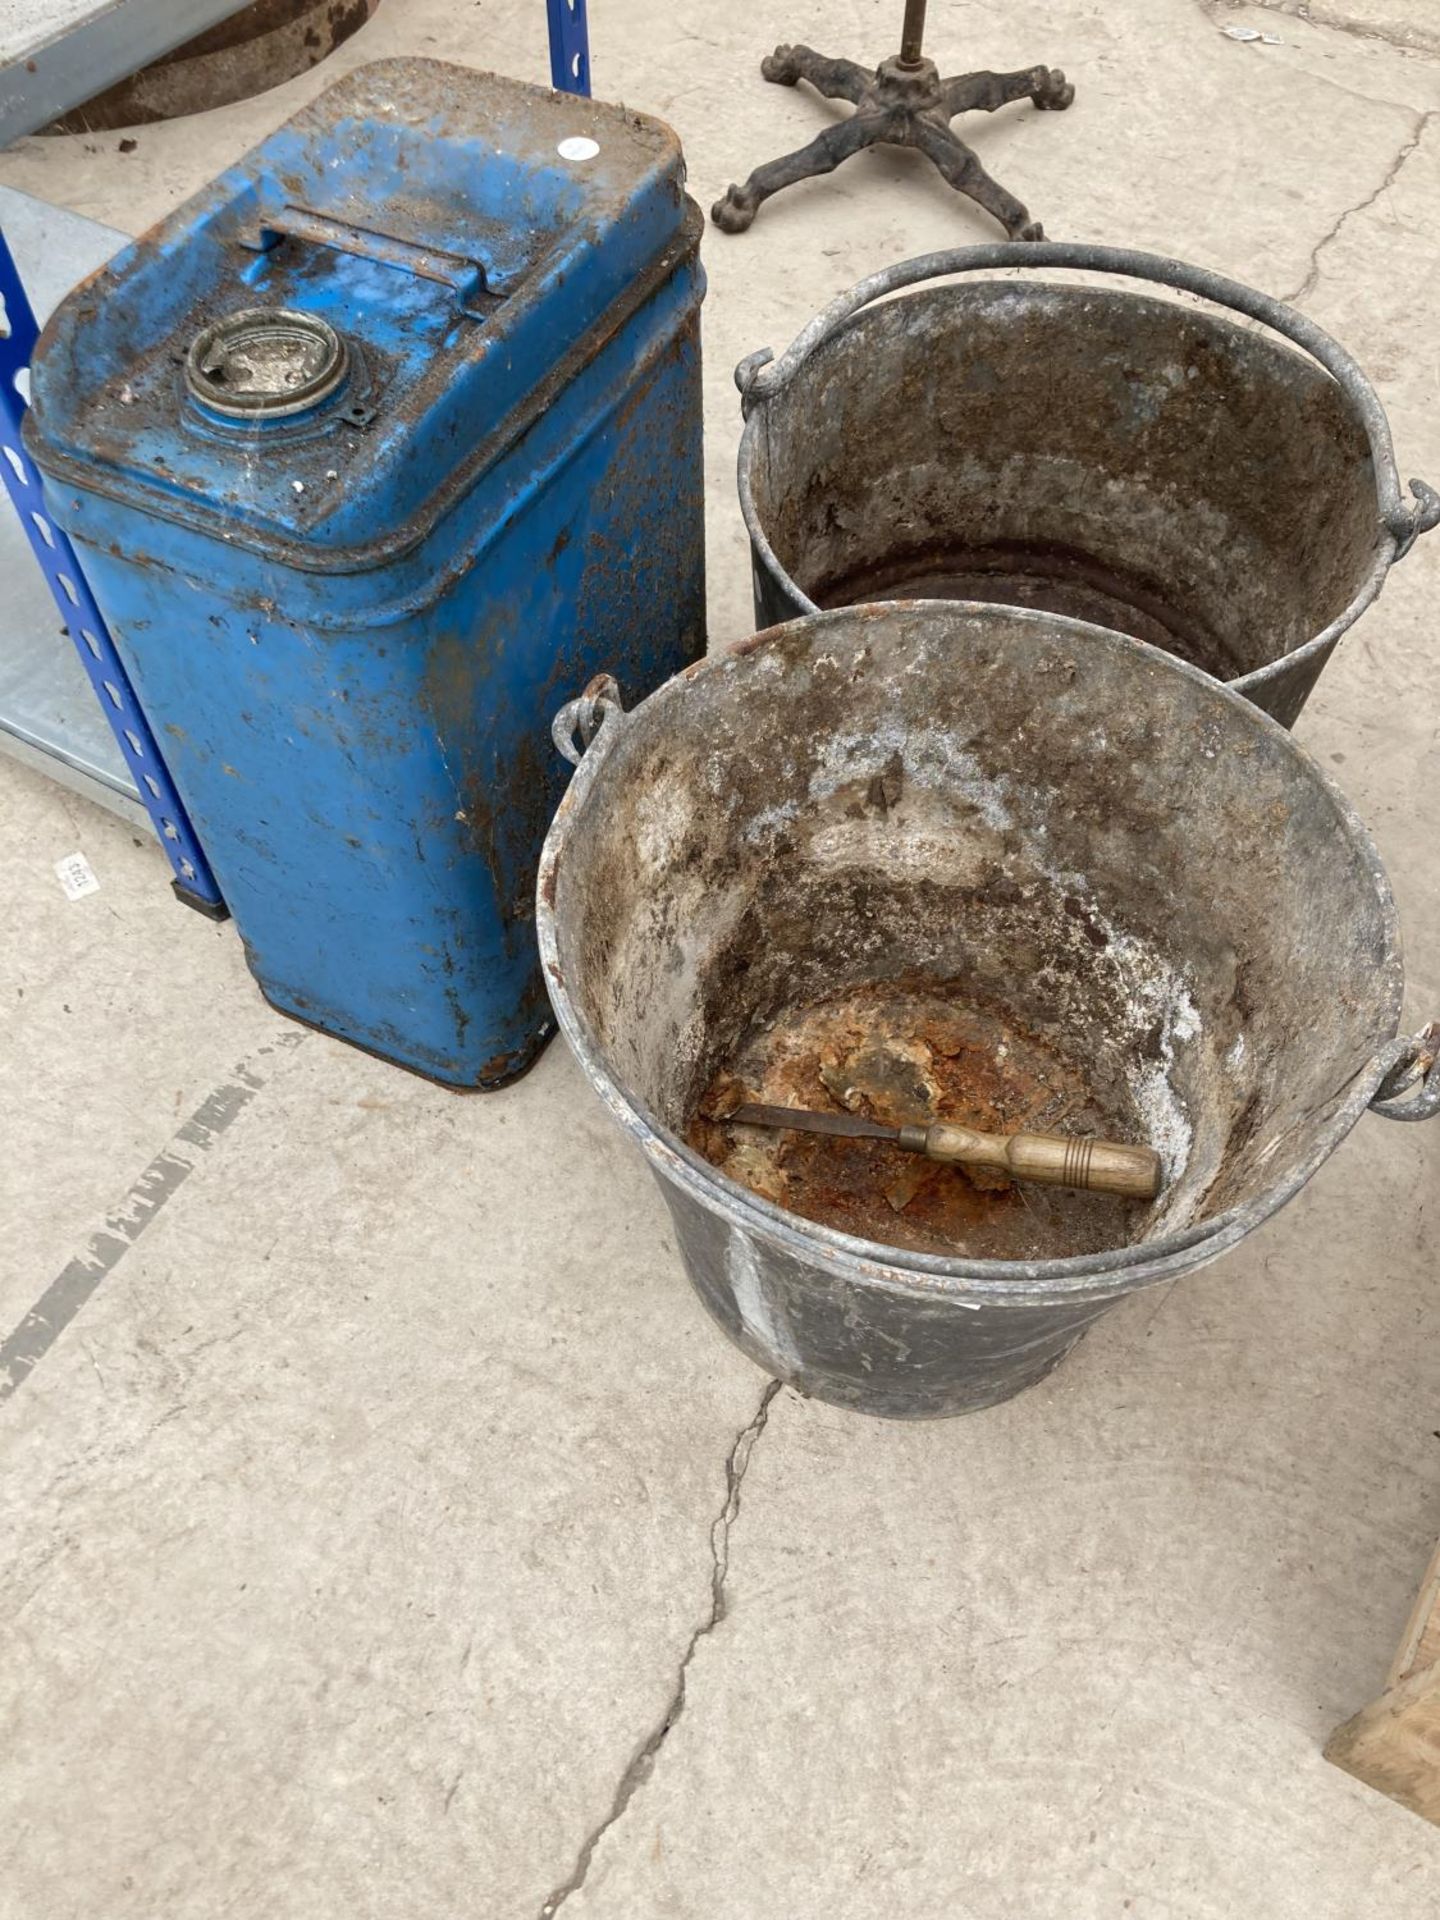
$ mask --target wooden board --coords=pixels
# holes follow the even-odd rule
[[[1432,1822],[1440,1826],[1440,1549],[1438,1545],[1390,1672],[1387,1692],[1335,1731],[1324,1749],[1327,1760]]]
[[[1435,1550],[1387,1680],[1387,1687],[1393,1687],[1413,1673],[1440,1663],[1440,1542]]]
[[[1335,1731],[1325,1749],[1325,1757],[1339,1767],[1440,1826],[1440,1664],[1418,1671]]]

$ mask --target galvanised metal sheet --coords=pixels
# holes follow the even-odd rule
[[[629,111],[427,61],[403,59],[354,72],[65,301],[36,350],[27,445],[47,478],[51,510],[74,538],[268,997],[281,1009],[459,1086],[496,1086],[527,1066],[552,1025],[533,940],[531,893],[540,840],[563,783],[547,737],[554,706],[602,667],[636,697],[704,651],[698,213],[683,193],[683,159],[671,130]],[[212,390],[186,359],[197,336],[255,310],[333,329],[343,347],[343,378],[305,410],[230,417],[191,389]],[[272,378],[251,343],[216,368],[237,389]],[[320,330],[283,374],[305,390]]]
[[[246,0],[0,0],[0,147],[31,132],[241,10]]]

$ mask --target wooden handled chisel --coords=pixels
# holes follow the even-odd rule
[[[1162,1187],[1161,1161],[1154,1149],[1089,1137],[1023,1132],[1008,1136],[987,1133],[949,1123],[892,1127],[851,1115],[753,1104],[740,1106],[726,1118],[729,1123],[886,1141],[941,1163],[989,1167],[1005,1171],[1015,1178],[1153,1201]]]

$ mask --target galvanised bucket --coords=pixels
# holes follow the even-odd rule
[[[1145,639],[1191,661],[1292,725],[1337,641],[1377,596],[1390,566],[1440,515],[1440,496],[1416,481],[1413,504],[1401,496],[1385,412],[1351,356],[1304,316],[1231,280],[1175,261],[1101,246],[1000,244],[933,254],[881,270],[821,312],[780,359],[753,354],[736,371],[747,415],[739,462],[740,500],[751,538],[759,626],[828,607],[897,597],[999,601],[1061,612]],[[1069,268],[1145,280],[1201,297],[1229,314],[1109,285],[1033,281],[1032,269]],[[1025,276],[937,286],[874,306],[885,296],[944,274],[1024,268]]]
[[[1367,1109],[1415,1119],[1440,1110],[1437,1033],[1396,1039],[1404,983],[1393,903],[1374,847],[1351,808],[1283,728],[1199,670],[1128,637],[1034,610],[917,601],[844,610],[796,621],[692,667],[626,714],[603,679],[557,718],[556,738],[579,765],[542,853],[537,931],[556,1016],[590,1081],[646,1154],[675,1222],[687,1274],[716,1319],[753,1360],[806,1392],[863,1412],[907,1418],[968,1412],[1004,1399],[1044,1376],[1113,1301],[1223,1255],[1297,1192]],[[720,1076],[780,1072],[793,1105],[818,1105],[879,1053],[929,1116],[1002,1131],[1038,1124],[1150,1142],[1164,1157],[1166,1184],[1155,1205],[1050,1189],[982,1188],[948,1167],[931,1190],[911,1195],[873,1143],[789,1142],[728,1155],[705,1101]]]

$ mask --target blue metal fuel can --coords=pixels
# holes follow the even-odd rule
[[[444,1082],[494,1088],[524,1071],[553,1027],[533,936],[533,886],[540,845],[561,791],[547,732],[554,708],[602,667],[635,699],[704,652],[698,212],[683,192],[683,155],[668,127],[622,109],[420,59],[375,63],[348,76],[65,301],[35,351],[26,435],[54,518],[70,533],[267,997],[279,1009]]]

